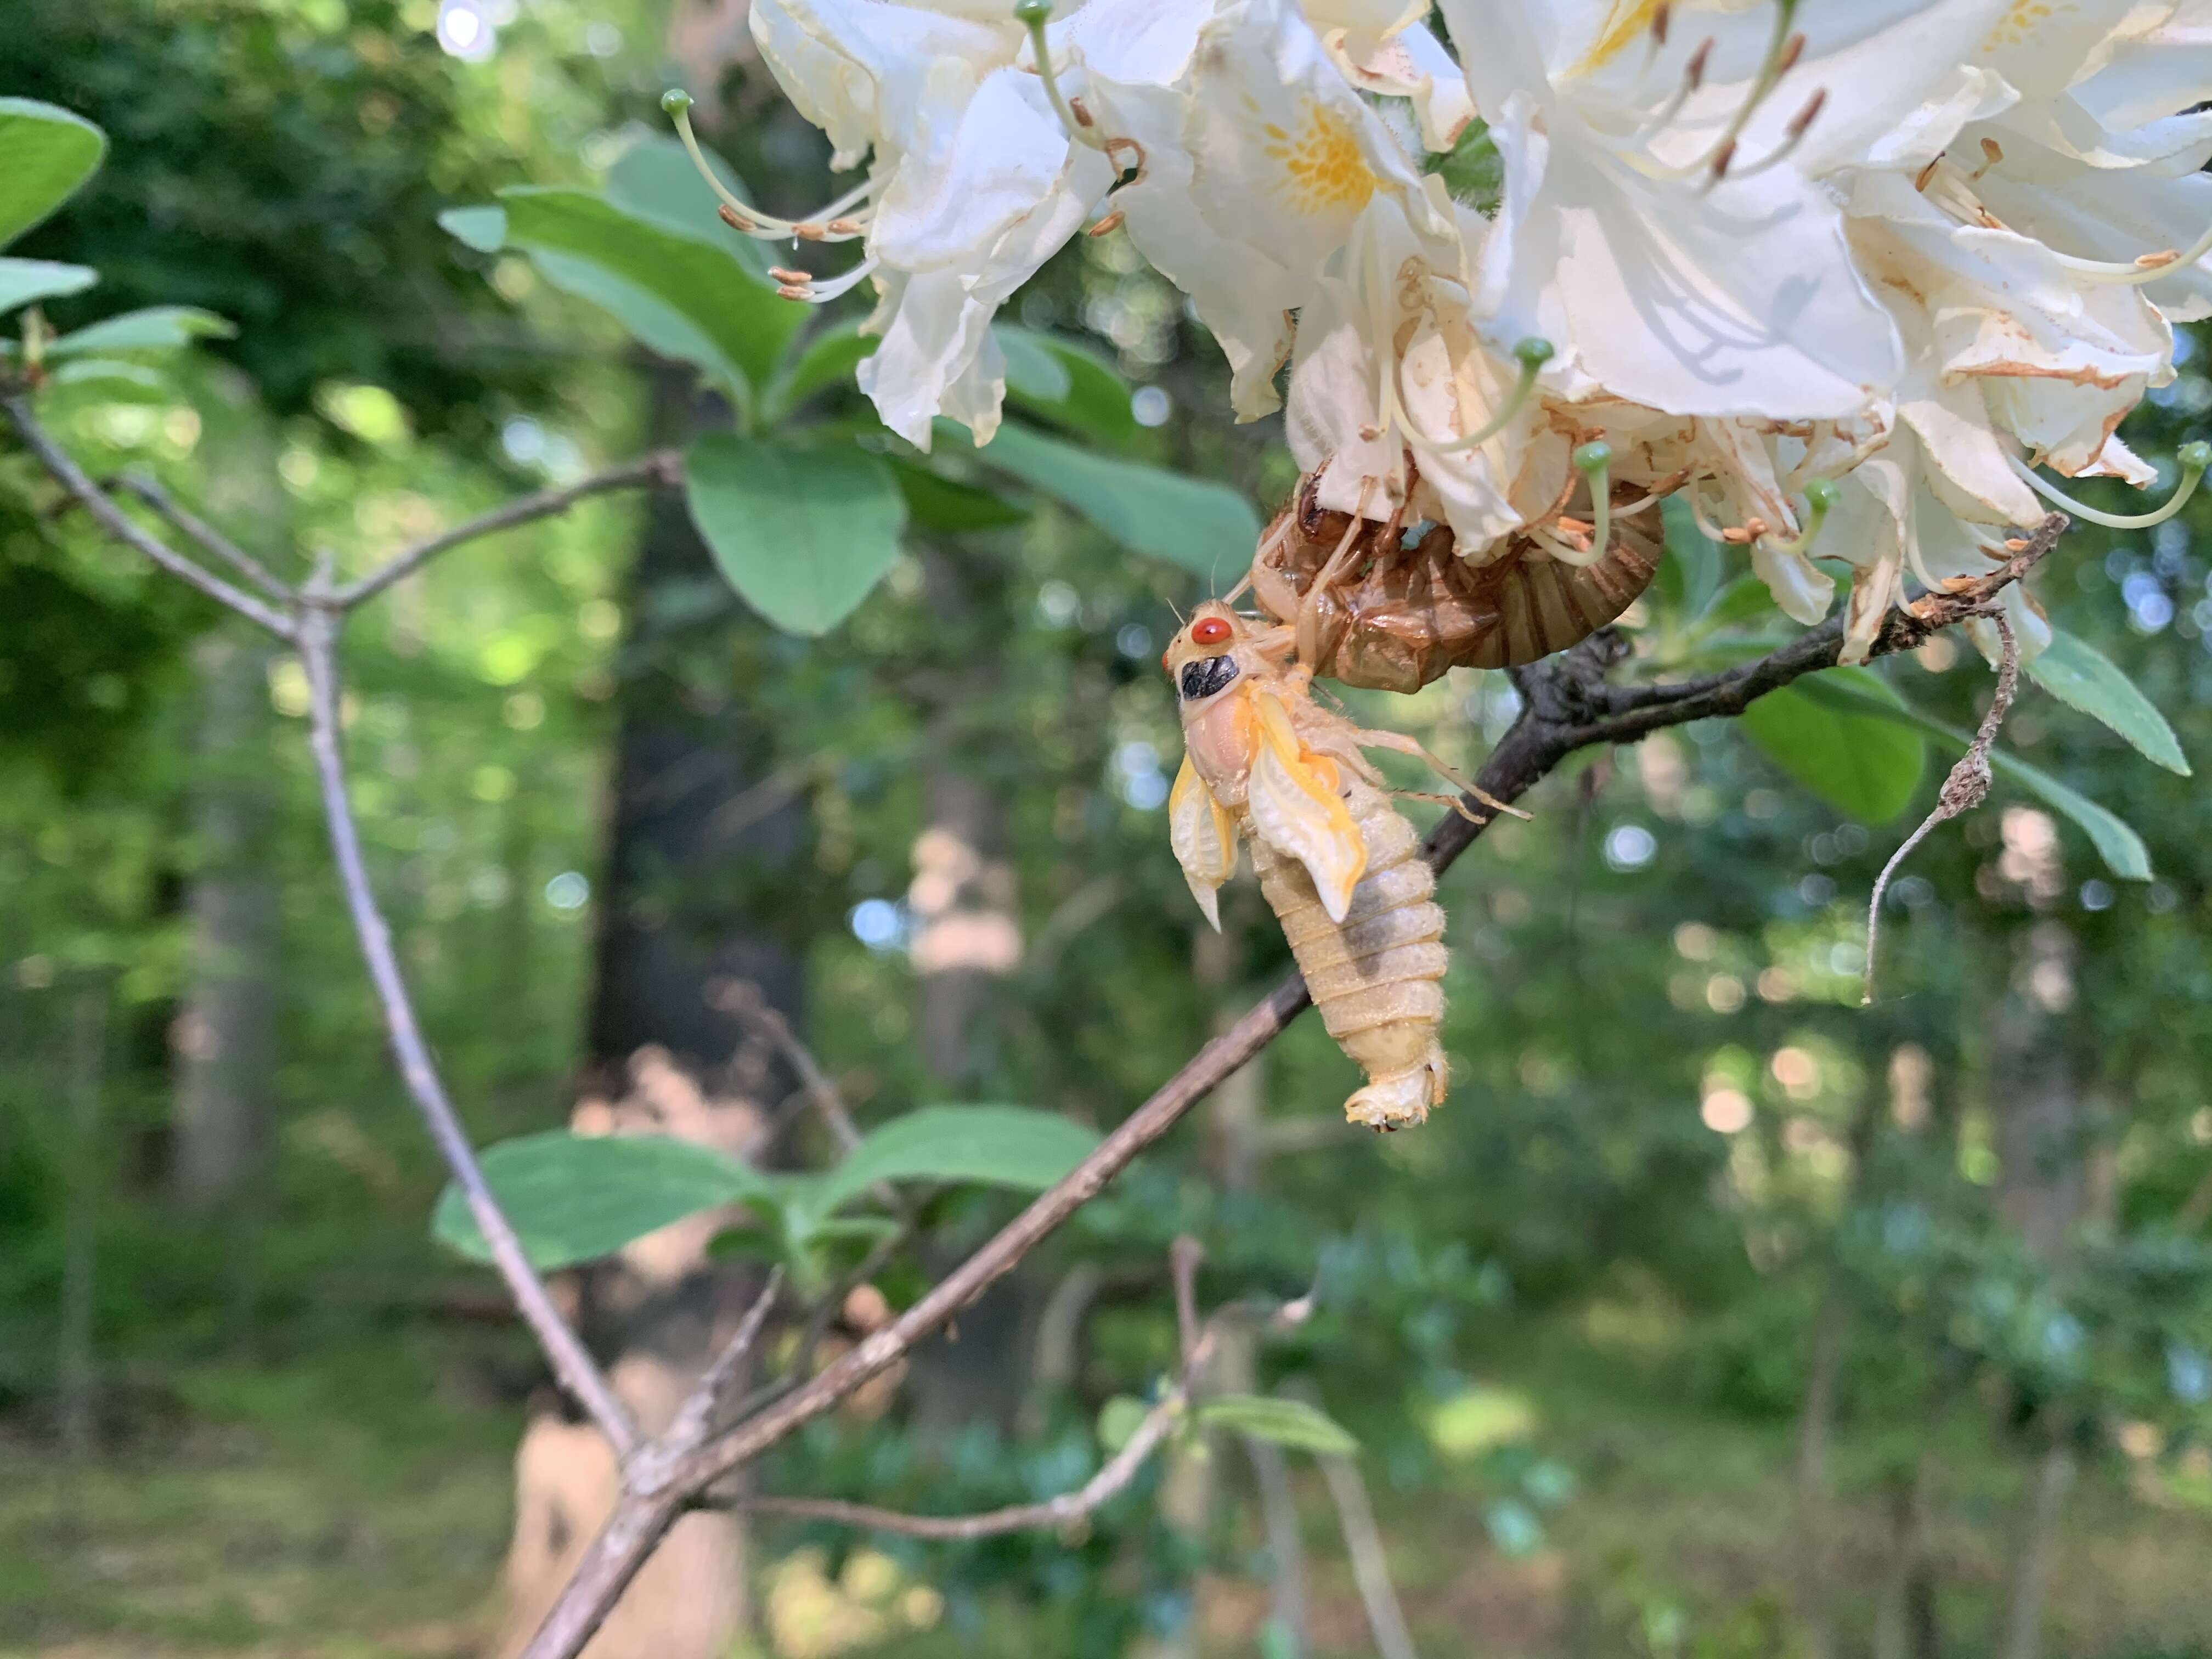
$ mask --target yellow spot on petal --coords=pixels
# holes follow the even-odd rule
[[[2013,0],[2004,15],[1998,19],[1980,50],[1988,54],[2007,47],[2027,44],[2040,27],[2062,12],[2077,13],[2079,6],[2064,0]]]
[[[1297,210],[1310,216],[1358,213],[1372,196],[1378,182],[1365,158],[1356,130],[1342,115],[1314,98],[1305,100],[1296,137],[1282,134],[1264,148],[1264,154],[1282,166],[1285,191]],[[1280,130],[1270,126],[1267,131],[1278,136]]]
[[[1613,0],[1606,21],[1583,56],[1566,72],[1569,77],[1588,75],[1603,67],[1627,45],[1648,33],[1662,0]]]

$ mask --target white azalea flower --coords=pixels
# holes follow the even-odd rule
[[[1137,248],[1190,297],[1196,313],[1221,344],[1232,368],[1231,404],[1238,419],[1253,420],[1278,406],[1273,379],[1291,350],[1294,314],[1311,299],[1317,270],[1367,225],[1369,204],[1387,198],[1439,269],[1456,270],[1462,261],[1457,224],[1385,123],[1358,94],[1294,0],[1222,0],[1200,23],[1188,77],[1174,86],[1124,84],[1099,89],[1101,126],[1135,145],[1143,171],[1115,196]]]
[[[1413,103],[1423,145],[1431,152],[1449,151],[1476,112],[1457,62],[1423,23],[1431,9],[1427,0],[1304,0],[1304,14],[1347,78],[1365,91],[1407,98]]]
[[[1790,422],[1851,417],[1880,403],[1903,368],[1899,345],[1883,311],[1853,267],[1837,202],[1809,173],[1843,162],[1932,155],[1966,119],[2008,96],[1996,76],[1963,66],[1996,9],[1997,0],[1875,0],[1816,7],[1674,5],[1665,43],[1653,32],[1662,9],[1647,0],[1443,0],[1472,90],[1505,162],[1504,201],[1482,258],[1480,299],[1502,337],[1540,334],[1560,347],[1547,386],[1569,399],[1604,392],[1672,414]]]
[[[2206,0],[2074,0],[2065,6],[2016,6],[1984,45],[1985,60],[2020,91],[2018,105],[1964,131],[1951,153],[1987,208],[2010,228],[2044,241],[2087,277],[2109,285],[2137,287],[2176,321],[2212,316],[2212,243],[2202,239],[2212,222],[2212,179],[2200,172],[2212,152],[2212,4]]]
[[[793,298],[828,299],[872,277],[881,300],[868,325],[884,342],[859,374],[887,426],[926,449],[939,414],[964,422],[980,443],[995,432],[1004,390],[1004,363],[988,327],[1000,304],[1079,228],[1113,183],[1116,166],[1103,148],[1075,141],[1033,58],[1030,32],[1006,0],[754,0],[750,25],[764,60],[797,108],[829,134],[841,169],[867,163],[867,180],[812,221],[793,225],[737,204],[763,234],[833,241],[864,240],[862,261],[837,280],[793,283]],[[1174,0],[1073,0],[1047,29],[1050,52],[1066,84],[1079,94],[1112,83],[1168,84],[1186,73],[1196,21]]]

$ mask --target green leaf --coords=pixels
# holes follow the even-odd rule
[[[1229,1430],[1283,1446],[1323,1455],[1347,1455],[1357,1451],[1358,1443],[1350,1432],[1318,1408],[1304,1401],[1278,1396],[1231,1395],[1206,1400],[1199,1407],[1198,1419],[1202,1426]]]
[[[661,1227],[702,1210],[758,1196],[768,1189],[761,1174],[712,1147],[664,1137],[585,1136],[551,1132],[500,1143],[483,1152],[481,1162],[486,1180],[533,1265],[545,1271],[602,1257]],[[432,1231],[439,1240],[471,1260],[489,1261],[489,1250],[458,1186],[449,1184],[437,1203]]]
[[[720,199],[701,176],[681,142],[669,137],[642,140],[626,152],[608,172],[603,193],[607,202],[621,211],[675,235],[724,251],[763,279],[769,263],[763,243],[728,226],[719,216]],[[708,158],[724,185],[741,199],[750,199],[736,173],[711,152]]]
[[[2077,636],[2055,630],[2049,647],[2025,669],[2029,677],[2063,702],[2102,722],[2154,763],[2185,777],[2192,773],[2172,731],[2162,714],[2117,666]]]
[[[1862,701],[1903,706],[1887,682],[1865,669],[1839,666],[1765,695],[1746,709],[1738,724],[1757,748],[1808,790],[1852,819],[1871,825],[1888,823],[1906,810],[1919,787],[1925,764],[1925,744],[1916,733],[1859,708],[1817,697],[1810,690],[1814,679],[1850,684]]]
[[[1012,356],[1009,354],[1009,392],[1024,408],[1090,441],[1124,449],[1143,432],[1133,413],[1131,386],[1110,363],[1081,344],[1053,335],[1025,330],[1019,331],[1057,362],[1066,377],[1066,390],[1054,399],[1038,397],[1016,381],[1012,372]]]
[[[1109,1398],[1097,1414],[1096,1433],[1102,1449],[1109,1456],[1119,1454],[1128,1443],[1151,1411],[1145,1401],[1133,1395],[1119,1395]]]
[[[823,1176],[816,1202],[826,1214],[879,1181],[970,1182],[1040,1191],[1063,1179],[1099,1144],[1097,1133],[1056,1114],[1003,1105],[942,1105],[913,1110],[874,1129],[843,1161]]]
[[[98,280],[98,272],[88,267],[40,260],[0,258],[0,314],[37,301],[74,294],[92,287]]]
[[[809,339],[799,358],[781,374],[766,404],[771,417],[788,412],[817,392],[836,386],[852,388],[855,367],[875,351],[880,343],[876,337],[861,335],[859,321],[841,324],[825,330]]]
[[[1717,630],[1740,627],[1756,622],[1776,622],[1782,617],[1765,583],[1755,575],[1745,574],[1726,583],[1714,594],[1699,620],[1705,629]]]
[[[1238,580],[1249,565],[1261,528],[1257,515],[1244,497],[1223,485],[1196,480],[1153,466],[1094,454],[1012,422],[976,453],[987,465],[1010,474],[1073,507],[1132,550],[1165,558],[1222,587]],[[938,430],[966,440],[964,430],[940,422]]]
[[[1006,527],[1025,522],[1031,516],[1028,507],[1006,500],[989,490],[942,477],[927,467],[899,458],[892,458],[890,463],[913,522],[928,530],[949,532],[969,532]]]
[[[1482,121],[1470,121],[1461,133],[1451,151],[1430,155],[1425,170],[1440,176],[1452,198],[1494,213],[1504,191],[1504,162],[1489,130]]]
[[[1994,774],[2021,787],[2084,830],[2112,872],[2124,880],[2148,881],[2153,874],[2147,847],[2130,825],[2114,813],[2007,750],[1995,749],[1990,756]],[[1889,699],[1868,698],[1852,684],[1826,684],[1838,671],[1831,670],[1796,683],[1810,696],[1939,738],[1962,754],[1972,741],[1969,734],[1920,713],[1891,694]]]
[[[171,380],[157,370],[139,363],[95,357],[76,357],[58,366],[48,378],[50,386],[97,386],[101,396],[111,401],[142,403],[173,402],[177,390]]]
[[[163,306],[140,309],[111,317],[59,337],[46,349],[49,358],[119,352],[172,350],[184,348],[201,338],[233,338],[238,331],[228,319],[210,312],[191,307]]]
[[[991,332],[1001,349],[1006,363],[1006,380],[1009,393],[1023,400],[1050,407],[1065,403],[1073,391],[1073,376],[1066,363],[1042,336],[1017,325],[993,324]]]
[[[0,97],[0,247],[48,217],[99,168],[107,143],[100,128],[64,109],[33,100]]]
[[[802,450],[724,433],[705,434],[693,443],[687,459],[687,498],[694,521],[726,577],[749,605],[781,629],[814,636],[825,633],[854,611],[896,560],[905,522],[906,507],[890,468],[882,459],[850,447]]]
[[[639,340],[658,353],[694,364],[739,395],[769,380],[785,343],[805,319],[802,307],[783,300],[761,278],[721,248],[662,228],[584,191],[524,187],[502,192],[507,244],[531,250],[549,282],[609,309]]]
[[[1655,582],[1662,600],[1679,617],[1701,617],[1720,587],[1723,566],[1720,548],[1698,529],[1685,500],[1674,495],[1662,504],[1665,536],[1665,555]]]
[[[500,251],[506,242],[506,211],[497,205],[482,205],[447,210],[437,216],[437,223],[460,241],[477,251],[488,253]]]

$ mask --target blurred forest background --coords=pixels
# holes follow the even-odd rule
[[[1426,1129],[1379,1139],[1340,1122],[1350,1067],[1305,1020],[886,1388],[778,1449],[763,1488],[954,1511],[1062,1491],[1095,1467],[1100,1409],[1175,1366],[1169,1242],[1200,1239],[1205,1301],[1320,1291],[1310,1322],[1230,1355],[1244,1386],[1316,1401],[1348,1427],[1416,1647],[1431,1655],[2172,1656],[2212,1650],[2212,862],[2200,792],[2031,685],[2005,742],[2137,827],[2155,878],[2118,880],[2078,831],[2013,787],[1926,842],[1893,895],[1878,1006],[1859,1009],[1865,894],[1948,761],[1931,749],[1911,810],[1854,818],[1717,723],[1582,758],[1450,874],[1453,1099]],[[21,452],[0,448],[0,1655],[464,1656],[512,1639],[499,1583],[575,1545],[529,1522],[591,1474],[495,1280],[435,1246],[427,1220],[444,1176],[392,1069],[334,882],[301,738],[306,688],[289,657],[60,513]],[[1207,934],[1167,848],[1163,806],[1180,738],[1157,659],[1181,605],[1236,580],[1249,550],[1224,546],[1218,583],[1130,552],[1056,506],[975,495],[921,510],[884,586],[825,639],[777,634],[732,595],[673,498],[617,495],[452,556],[361,615],[348,633],[358,806],[436,1045],[478,1143],[568,1122],[659,1126],[738,1143],[797,1085],[739,1015],[746,984],[787,1012],[864,1124],[932,1101],[1012,1101],[1109,1128],[1288,963],[1278,929],[1248,884]],[[722,418],[532,260],[448,235],[438,216],[516,184],[599,185],[687,84],[711,141],[778,212],[829,195],[825,150],[751,58],[740,0],[6,1],[0,88],[97,120],[114,148],[91,187],[15,251],[99,267],[102,287],[50,307],[60,326],[136,303],[191,302],[236,321],[152,400],[57,392],[41,409],[96,475],[140,468],[272,558],[308,546],[359,574],[404,542]],[[1297,1453],[1219,1437],[1170,1456],[1083,1534],[945,1546],[723,1516],[662,1589],[668,1622],[608,1656],[1342,1656],[1375,1651],[1324,1473]],[[1294,482],[1278,422],[1230,428],[1220,355],[1121,237],[1078,238],[1009,313],[1109,362],[1136,390],[1110,447],[1225,482],[1267,510]],[[2201,760],[2212,748],[2212,501],[2144,537],[2077,529],[2038,580],[2053,617],[2125,667]],[[664,1399],[755,1268],[703,1258],[695,1237],[569,1287],[633,1400]],[[1418,697],[1362,699],[1362,713],[1471,763],[1513,714],[1505,677],[1460,672]],[[843,1310],[848,1341],[976,1243],[1016,1200],[969,1191],[933,1201],[925,1237]],[[1971,726],[1990,678],[1960,641],[1882,667],[1919,708]],[[1712,549],[1674,563],[1630,622],[1661,659],[1713,596]],[[2188,368],[2130,432],[2152,454],[2201,433],[2212,382]]]

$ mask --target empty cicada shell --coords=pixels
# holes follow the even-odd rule
[[[1267,614],[1297,629],[1297,657],[1317,674],[1355,686],[1413,693],[1455,666],[1498,668],[1521,665],[1566,648],[1619,618],[1650,584],[1663,551],[1654,513],[1631,519],[1615,512],[1608,546],[1595,562],[1577,565],[1555,557],[1533,537],[1514,536],[1494,560],[1480,565],[1461,556],[1449,526],[1435,524],[1408,547],[1400,522],[1365,520],[1355,536],[1350,515],[1320,508],[1310,477],[1261,541],[1251,574],[1254,595]],[[1316,581],[1333,563],[1338,574],[1316,592]]]

